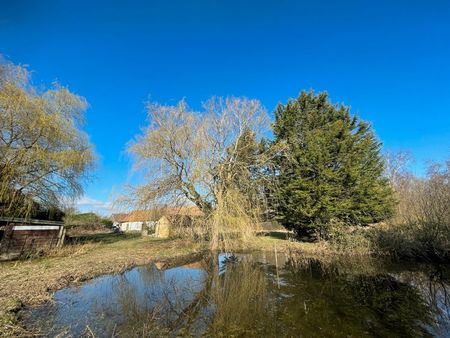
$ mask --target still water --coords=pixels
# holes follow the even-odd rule
[[[162,337],[166,336],[265,337],[450,337],[450,271],[442,267],[397,265],[368,260],[318,260],[268,253],[262,253],[209,256],[199,261],[167,269],[155,264],[135,268],[125,273],[106,276],[95,279],[79,287],[63,289],[55,293],[54,302],[31,310],[26,317],[27,326],[47,336],[72,337],[86,336],[107,337]]]

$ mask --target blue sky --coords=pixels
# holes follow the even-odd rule
[[[450,1],[363,1],[243,1],[228,0],[190,1],[126,1],[0,0],[0,53],[15,63],[30,65],[35,83],[47,85],[56,80],[88,100],[90,107],[86,114],[86,129],[100,159],[94,181],[86,186],[86,196],[78,202],[80,209],[108,212],[108,201],[112,193],[120,192],[122,185],[129,180],[130,160],[125,152],[126,145],[146,122],[144,103],[149,98],[164,103],[173,103],[184,97],[194,109],[212,95],[235,95],[260,99],[271,113],[277,104],[297,95],[302,89],[327,90],[333,102],[344,102],[364,119],[370,121],[387,150],[410,150],[417,160],[414,170],[420,174],[426,160],[442,161],[450,155]]]

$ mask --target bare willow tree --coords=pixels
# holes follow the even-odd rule
[[[241,235],[256,224],[254,216],[259,213],[258,206],[264,199],[260,186],[261,169],[270,162],[270,156],[258,142],[267,126],[267,113],[259,101],[242,98],[219,98],[213,97],[204,104],[202,112],[195,112],[189,109],[184,100],[173,106],[168,106],[151,103],[147,106],[150,124],[128,149],[135,155],[137,167],[145,170],[147,176],[144,184],[133,190],[132,195],[139,206],[144,207],[165,204],[175,204],[181,201],[188,201],[194,204],[204,213],[212,248],[219,248],[221,241],[228,235]]]
[[[385,175],[388,179],[393,189],[396,202],[396,212],[393,218],[398,222],[409,222],[408,218],[415,213],[417,197],[414,193],[418,191],[418,186],[421,184],[419,179],[412,174],[409,169],[410,166],[413,161],[413,157],[411,153],[407,151],[400,151],[396,152],[388,151],[384,153]]]
[[[413,157],[411,153],[407,151],[401,151],[395,152],[391,151],[387,151],[384,155],[385,173],[391,184],[395,188],[400,185],[404,177],[408,175],[408,169],[409,165],[413,162]]]
[[[82,184],[94,160],[92,148],[85,133],[80,130],[83,120],[83,113],[87,106],[85,99],[72,93],[67,89],[56,84],[52,89],[41,91],[31,84],[28,70],[23,67],[1,60],[0,65],[0,215],[28,216],[35,206],[57,207],[62,200],[79,195],[82,191]]]

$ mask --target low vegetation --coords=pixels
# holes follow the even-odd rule
[[[443,164],[430,164],[425,177],[417,177],[406,169],[405,155],[401,153],[394,156],[390,154],[386,161],[388,164],[396,163],[394,167],[387,165],[388,175],[394,191],[394,196],[397,202],[394,216],[381,223],[373,224],[367,227],[350,227],[336,223],[331,228],[329,243],[331,247],[336,247],[348,252],[358,252],[372,255],[389,257],[393,259],[400,259],[417,260],[433,262],[450,262],[450,160]]]
[[[398,202],[396,216],[377,228],[373,235],[372,240],[377,249],[383,252],[387,252],[398,258],[418,259],[436,261],[450,261],[450,159],[444,164],[433,164],[429,166],[426,177],[419,178],[407,171],[398,172],[392,176],[392,182]]]
[[[100,216],[92,212],[87,213],[83,213],[67,212],[64,218],[65,226],[66,224],[67,235],[71,236],[84,235],[94,233],[108,233],[112,231],[113,222],[108,218]]]

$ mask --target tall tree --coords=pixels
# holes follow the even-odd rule
[[[82,191],[82,183],[94,159],[92,148],[85,133],[80,128],[83,121],[83,113],[87,105],[86,101],[63,87],[57,85],[53,88],[45,91],[40,90],[31,84],[29,74],[25,68],[3,61],[0,65],[0,215],[27,216],[36,205],[51,207],[58,206],[64,198],[78,196]]]
[[[148,109],[150,124],[144,132],[130,147],[130,152],[135,155],[137,165],[147,173],[147,180],[141,185],[132,190],[130,195],[133,202],[141,207],[149,207],[154,204],[173,204],[185,201],[190,201],[203,211],[211,226],[211,239],[215,246],[222,228],[237,226],[240,216],[246,217],[255,207],[252,203],[256,200],[246,192],[255,192],[255,164],[264,162],[264,156],[256,151],[256,145],[266,122],[266,112],[259,101],[231,97],[229,98],[212,98],[205,103],[203,112],[192,112],[183,100],[174,106],[168,106],[150,103]]]
[[[284,143],[287,149],[278,159],[278,176],[279,186],[276,206],[280,220],[287,228],[295,230],[299,235],[314,232],[326,236],[328,226],[331,221],[339,221],[346,224],[361,225],[380,221],[390,216],[393,211],[393,203],[392,192],[387,180],[383,175],[384,165],[380,152],[381,145],[368,123],[362,121],[356,116],[351,116],[349,108],[343,105],[330,104],[327,93],[302,92],[297,99],[288,101],[287,105],[278,105],[275,114],[276,120],[274,125],[275,143]]]

